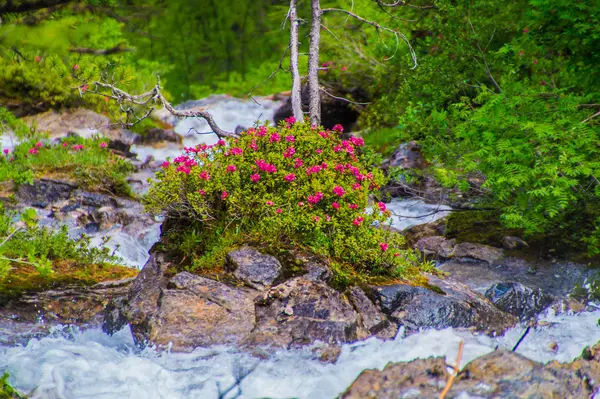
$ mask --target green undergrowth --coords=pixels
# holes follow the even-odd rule
[[[124,196],[131,196],[131,191],[126,179],[129,174],[134,171],[134,167],[126,160],[110,151],[108,147],[108,140],[101,137],[86,139],[79,137],[67,137],[59,140],[51,140],[38,133],[29,131],[18,120],[8,118],[4,119],[6,127],[10,127],[20,137],[18,145],[12,150],[4,149],[0,156],[0,182],[7,182],[11,181],[17,184],[31,184],[35,178],[46,177],[63,179],[75,182],[81,187],[90,191],[102,192]]]
[[[24,397],[18,394],[16,390],[9,385],[8,381],[9,375],[5,373],[1,378],[0,376],[0,399],[24,399]]]
[[[183,266],[200,274],[222,269],[226,253],[237,246],[252,242],[263,250],[274,254],[295,250],[305,251],[327,259],[340,286],[352,280],[385,278],[391,280],[423,281],[421,272],[434,270],[430,264],[422,261],[415,251],[407,249],[402,235],[380,227],[388,223],[390,214],[383,202],[373,204],[372,211],[367,211],[370,197],[375,196],[386,181],[380,170],[371,168],[362,153],[363,139],[340,140],[341,125],[330,131],[314,128],[291,119],[277,127],[261,127],[244,132],[239,139],[222,140],[214,146],[202,146],[187,149],[187,153],[165,164],[145,200],[147,211],[165,216],[163,248],[177,255]]]
[[[31,207],[19,215],[2,207],[0,215],[0,298],[8,298],[17,296],[25,292],[39,291],[67,284],[79,284],[88,285],[102,281],[119,279],[133,276],[138,272],[134,269],[118,266],[119,258],[112,255],[108,248],[91,248],[89,238],[84,236],[78,239],[70,238],[66,226],[54,231],[38,225],[35,211]]]

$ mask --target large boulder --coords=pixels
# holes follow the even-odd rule
[[[465,285],[456,281],[444,280],[431,276],[430,281],[436,290],[428,288],[403,284],[371,287],[375,302],[389,317],[397,323],[403,325],[411,332],[423,328],[441,328],[454,327],[473,328],[480,331],[500,333],[516,324],[517,319],[513,316],[498,309],[483,296],[473,291]]]
[[[247,272],[233,276],[223,275],[217,280],[184,272],[173,275],[169,272],[172,268],[164,254],[159,253],[153,254],[132,285],[127,298],[111,304],[104,327],[105,332],[113,333],[128,323],[138,344],[149,342],[178,351],[187,351],[196,347],[217,344],[233,344],[244,348],[271,347],[290,347],[311,344],[318,341],[328,345],[337,345],[374,336],[386,339],[395,337],[397,326],[373,304],[363,291],[355,287],[351,288],[345,293],[338,292],[318,278],[311,280],[308,276],[294,277],[278,284],[271,274],[267,273],[269,284],[264,278],[248,277],[256,273],[260,276],[260,267],[266,265],[266,269],[280,273],[280,264],[276,259],[248,247],[244,247],[227,255],[230,262],[236,265],[233,274],[243,268]],[[237,284],[241,278],[248,284]]]
[[[421,145],[414,141],[409,141],[411,142],[402,143],[396,148],[390,158],[386,159],[381,166],[384,168],[393,167],[397,167],[403,169],[424,169],[429,165],[421,153]]]
[[[229,268],[233,273],[235,277],[245,282],[254,288],[261,290],[271,286],[282,274],[282,265],[275,257],[263,254],[254,248],[245,246],[237,250],[231,252],[227,254],[227,263]]]
[[[457,243],[455,239],[451,239],[441,236],[429,236],[421,239],[413,246],[426,255],[433,256],[444,259],[457,258],[467,258],[484,261],[491,264],[505,257],[501,249],[487,245],[465,242]]]
[[[495,284],[486,291],[485,295],[495,306],[504,311],[525,320],[533,317],[540,313],[552,303],[553,298],[545,294],[542,289],[529,287],[517,282],[500,282]]]
[[[600,388],[600,346],[584,350],[583,356],[568,364],[554,362],[544,365],[533,361],[513,352],[499,350],[478,358],[465,366],[455,379],[445,398],[450,399],[468,398],[495,399],[555,398],[568,399],[591,398]],[[339,399],[357,399],[438,398],[449,377],[444,358],[428,358],[405,363],[390,363],[382,370],[364,370]]]

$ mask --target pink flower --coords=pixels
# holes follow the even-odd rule
[[[349,140],[352,144],[359,147],[363,147],[364,145],[364,139],[360,137],[351,137]]]
[[[321,219],[317,216],[314,216],[314,220],[315,222],[319,222],[320,220]]]
[[[536,59],[532,62],[537,65],[538,64],[538,60]]]
[[[345,190],[340,186],[336,186],[332,191],[333,191],[333,193],[340,197],[341,197],[345,194]]]
[[[353,220],[353,224],[356,226],[360,226],[363,221],[364,221],[364,218],[360,216],[358,217]]]
[[[292,135],[287,135],[289,136],[285,136],[285,140],[288,142],[293,142],[295,141],[295,137]]]
[[[258,182],[260,179],[260,175],[258,174],[254,174],[250,176],[250,179],[254,182]]]
[[[530,31],[528,30],[530,29],[527,28],[523,29],[524,34],[525,33],[528,33]]]
[[[318,133],[321,137],[326,139],[329,138],[329,134],[327,133],[328,132],[322,131]]]
[[[299,168],[303,166],[303,161],[301,159],[297,158],[295,160],[294,168]]]
[[[310,167],[306,169],[306,171],[307,175],[311,175],[317,173],[321,170],[321,166],[317,165]]]
[[[337,153],[338,152],[342,149],[342,146],[340,145],[336,145],[338,146],[334,146],[333,151]]]
[[[289,182],[291,182],[295,180],[296,180],[296,178],[295,174],[291,173],[293,174],[289,174],[285,176],[284,175],[284,179]]]
[[[99,145],[100,148],[105,148],[107,147],[107,143],[105,142],[101,142]]]
[[[400,253],[394,253],[394,255],[392,256],[396,257],[400,256]]]
[[[78,64],[74,64],[73,66],[73,70],[79,70],[79,68],[80,68]]]
[[[352,185],[352,189],[355,190],[359,190],[361,187],[360,183],[355,183]]]
[[[358,205],[356,204],[350,204],[348,205],[350,209],[358,209]]]
[[[385,212],[387,208],[386,207],[385,203],[381,202],[378,202],[377,205],[379,209],[381,212]]]
[[[89,85],[87,84],[83,84],[85,85],[80,86],[80,90],[83,92],[85,92],[89,89]]]
[[[63,142],[62,145],[63,147],[67,147],[69,144],[67,142]]]
[[[162,168],[165,169],[169,167],[170,166],[170,162],[168,161],[164,161],[161,165]]]
[[[200,173],[199,177],[202,179],[207,181],[211,179],[210,178],[209,173],[205,170],[204,170]]]
[[[275,142],[279,142],[281,140],[281,136],[277,133],[273,133],[269,138],[269,142],[271,143]]]
[[[80,145],[75,145],[71,148],[75,151],[79,151],[84,149],[84,147],[81,143]]]
[[[274,204],[274,202],[269,200],[267,202],[266,200],[266,205],[269,206],[273,206]]]
[[[539,83],[543,86],[547,85],[547,82],[544,80],[543,80]]]
[[[44,145],[43,144],[41,141],[37,141],[39,142],[36,142],[35,147],[39,149],[40,148]]]
[[[387,243],[380,243],[379,245],[382,251],[384,252],[388,250],[389,246]]]
[[[346,66],[342,66],[341,69],[341,71],[346,71],[347,69],[347,67]]]
[[[321,154],[323,150],[321,149],[317,149],[314,151],[318,154]]]
[[[342,133],[344,129],[342,125],[341,124],[337,124],[333,126],[332,130]]]
[[[277,214],[281,214],[283,212],[281,208],[278,208],[276,211]]]
[[[242,155],[243,151],[241,148],[235,147],[231,149],[231,154],[234,155]]]
[[[260,126],[257,132],[257,136],[263,137],[264,136],[265,136],[267,132],[267,128],[264,126]]]
[[[201,190],[198,190],[198,193],[202,194],[200,195],[205,195],[206,194],[204,190],[203,189],[199,189]]]
[[[176,170],[179,172],[182,172],[186,174],[189,174],[191,170],[190,171],[190,167],[184,164],[180,165],[179,165]]]
[[[256,140],[252,139],[254,140],[251,140],[251,142],[249,146],[252,150],[256,151],[257,149],[257,145]]]
[[[325,217],[328,222],[331,220],[331,217],[327,214],[326,213]]]
[[[339,164],[335,166],[334,169],[342,173],[345,171],[345,166],[341,164]]]
[[[366,179],[366,176],[363,174],[359,173],[355,175],[356,180],[358,181],[362,181]]]
[[[234,165],[229,165],[226,167],[226,171],[232,173],[230,172],[235,172],[237,169],[238,168]]]
[[[296,120],[294,116],[291,116],[287,118],[286,117],[285,122],[291,125],[295,124],[296,122]]]
[[[40,62],[41,58],[39,55],[36,55],[34,59],[34,60],[36,63]]]
[[[302,207],[306,204],[303,202],[299,202],[296,204],[300,207]]]
[[[327,169],[329,165],[325,162],[322,162],[321,166],[321,170],[325,170]]]
[[[8,155],[10,151],[8,148],[5,148],[3,151],[5,155]]]
[[[294,155],[296,151],[294,147],[289,147],[283,154],[284,157],[286,158],[290,158]]]
[[[337,210],[338,208],[339,210],[340,206],[338,202],[332,202],[332,207]]]
[[[525,54],[524,50],[522,50],[519,52],[519,56],[523,56]]]
[[[316,204],[323,199],[323,195],[324,196],[322,192],[315,192],[315,194],[313,195],[309,195],[308,198],[308,202],[312,204]]]
[[[28,151],[28,153],[34,155],[38,154],[38,149],[34,147],[35,148],[30,148]]]
[[[227,198],[230,195],[225,191],[223,191],[221,195],[221,199],[223,200]]]

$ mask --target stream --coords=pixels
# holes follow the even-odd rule
[[[46,337],[31,340],[24,346],[0,346],[0,373],[9,372],[12,386],[32,398],[63,399],[165,398],[172,399],[183,398],[216,399],[242,376],[240,396],[235,388],[220,398],[278,398],[333,399],[343,392],[364,369],[373,368],[381,369],[389,362],[407,361],[434,356],[445,356],[450,365],[455,361],[460,340],[465,344],[461,365],[498,348],[512,349],[522,336],[526,327],[519,325],[497,338],[458,329],[425,330],[406,336],[402,327],[394,340],[384,341],[374,338],[344,346],[338,359],[334,364],[320,362],[310,348],[275,351],[262,360],[230,347],[199,348],[190,353],[159,352],[152,348],[141,349],[135,345],[130,330],[126,328],[110,337],[98,329],[81,330],[71,327],[57,327]],[[574,314],[567,311],[556,315],[551,309],[541,319],[540,327],[532,328],[520,345],[517,352],[535,361],[544,362],[555,360],[568,363],[580,355],[583,348],[600,341],[599,310]],[[234,130],[238,124],[248,128],[258,119],[271,120],[279,102],[261,98],[258,103],[221,96],[212,96],[207,99],[184,104],[180,107],[202,106],[211,111],[217,123],[225,129]],[[140,269],[148,259],[148,250],[160,238],[159,221],[137,229],[116,226],[108,230],[90,233],[93,244],[100,245],[103,236],[113,236],[108,244],[126,265]],[[136,146],[131,148],[142,161],[148,154],[159,160],[178,155],[184,146],[193,146],[203,142],[214,143],[215,135],[199,134],[209,130],[203,121],[174,121],[175,130],[185,138],[182,145],[168,144],[164,147]],[[392,226],[402,230],[413,225],[430,222],[447,214],[451,209],[414,200],[395,199],[387,206],[393,213]],[[50,215],[42,215],[49,226],[53,224]],[[75,235],[80,233],[72,226]]]

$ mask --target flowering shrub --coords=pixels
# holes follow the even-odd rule
[[[158,181],[151,189],[145,200],[148,211],[178,220],[186,220],[196,225],[195,231],[202,231],[196,239],[198,252],[211,251],[218,239],[228,232],[237,234],[235,241],[255,239],[266,245],[304,247],[337,261],[352,265],[354,269],[362,273],[409,277],[418,275],[419,263],[414,253],[403,249],[403,236],[375,226],[384,224],[391,214],[381,202],[371,211],[367,211],[369,195],[384,184],[384,176],[378,169],[370,170],[363,160],[359,150],[364,144],[361,138],[340,139],[337,132],[312,128],[307,124],[295,124],[291,117],[278,128],[265,126],[249,129],[237,139],[220,140],[215,146],[201,145],[195,148],[186,148],[185,154],[163,164],[163,169],[157,175]],[[341,126],[336,126],[333,130],[342,131]]]

